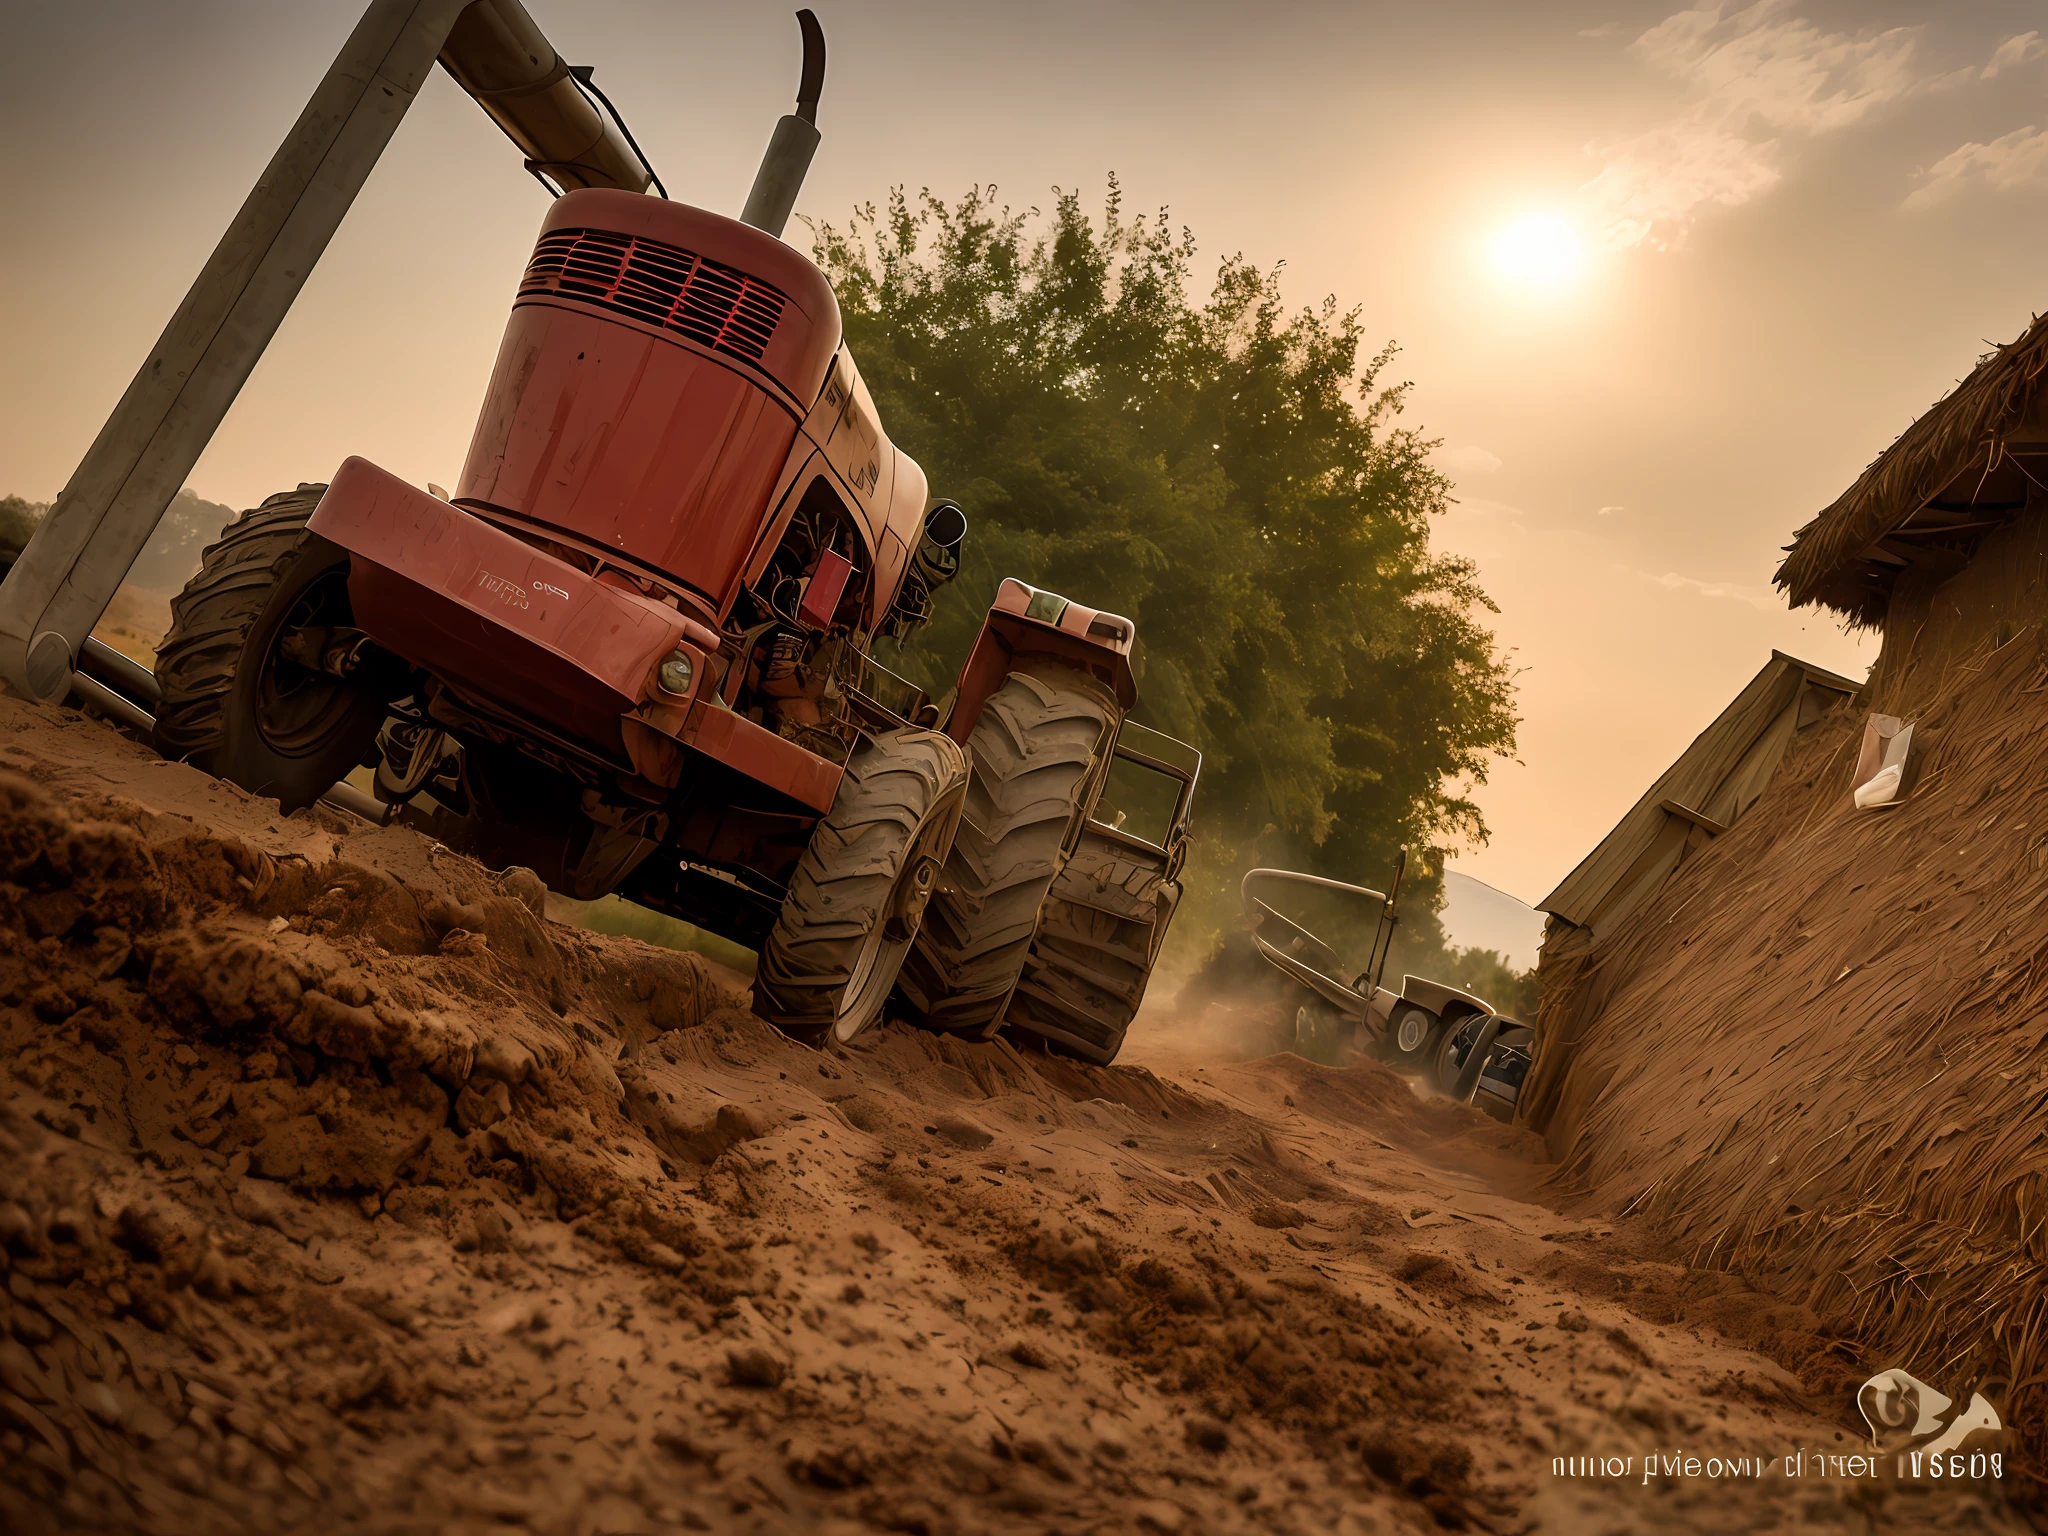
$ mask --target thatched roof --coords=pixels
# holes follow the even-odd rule
[[[1823,604],[1862,624],[1881,625],[1898,572],[1931,545],[1970,554],[1983,534],[2026,502],[2028,481],[2047,483],[2048,429],[2041,410],[2043,385],[2048,383],[2048,318],[2037,317],[2019,338],[1985,356],[1954,390],[1909,426],[1834,503],[1798,531],[1775,579],[1794,605]]]

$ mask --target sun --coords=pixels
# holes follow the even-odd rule
[[[1556,293],[1576,285],[1587,270],[1589,255],[1585,241],[1571,218],[1556,212],[1534,212],[1516,219],[1495,236],[1490,251],[1496,273],[1519,286]]]

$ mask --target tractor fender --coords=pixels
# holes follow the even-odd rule
[[[1136,702],[1136,684],[1129,660],[1136,628],[1130,619],[1085,607],[1052,593],[1040,591],[1014,578],[1005,578],[958,678],[945,732],[965,746],[983,707],[1024,656],[1049,656],[1109,686],[1121,711],[1128,712]]]
[[[1365,1021],[1370,1029],[1376,1033],[1383,1032],[1391,1020],[1394,1009],[1401,1000],[1398,995],[1382,986],[1374,986],[1365,996],[1366,1010]]]
[[[1486,1013],[1495,1011],[1485,1001],[1467,992],[1411,974],[1404,975],[1400,994],[1401,1000],[1418,1005],[1441,1018],[1473,1010]]]

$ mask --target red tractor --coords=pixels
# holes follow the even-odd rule
[[[957,566],[967,519],[887,437],[846,344],[832,286],[806,257],[763,229],[655,196],[584,188],[553,202],[519,291],[455,492],[419,489],[356,457],[324,484],[274,496],[229,527],[180,596],[157,665],[156,744],[293,809],[316,800],[357,765],[375,765],[378,794],[490,863],[530,865],[556,892],[584,900],[614,892],[759,950],[755,1009],[795,1038],[846,1041],[896,1008],[933,1028],[985,1036],[1003,1027],[1101,1063],[1118,1053],[1177,903],[1198,754],[1132,722],[1131,621],[1005,580],[952,690],[938,702],[877,662],[873,643],[914,631]]]

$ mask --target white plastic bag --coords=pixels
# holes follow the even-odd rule
[[[1866,809],[1896,804],[1901,798],[1915,724],[1893,716],[1873,713],[1868,720],[1858,761],[1853,796],[1855,807]]]

